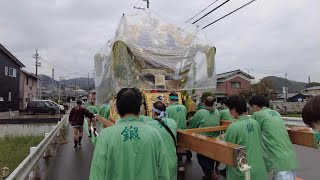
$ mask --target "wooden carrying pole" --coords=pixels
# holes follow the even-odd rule
[[[245,147],[239,145],[226,142],[221,140],[217,138],[212,138],[201,135],[196,133],[204,132],[223,131],[227,129],[228,125],[233,122],[227,121],[220,121],[221,126],[217,126],[205,128],[199,128],[184,130],[178,130],[177,133],[178,145],[186,148],[206,156],[210,158],[231,166],[237,166],[237,162],[240,157],[245,157]],[[288,130],[289,136],[293,144],[295,144],[314,148],[318,147],[314,139],[314,133],[306,131],[295,132],[291,130]],[[112,126],[116,123],[112,120],[108,120],[101,116],[95,117],[106,127]]]
[[[178,130],[177,137],[178,141],[178,145],[186,148],[201,154],[210,158],[231,166],[237,166],[237,161],[241,156],[246,158],[245,153],[245,148],[246,147],[235,144],[230,143],[220,140],[217,138],[212,138],[201,135],[194,133],[188,132],[188,130]]]

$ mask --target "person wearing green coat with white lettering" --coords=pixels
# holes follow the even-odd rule
[[[267,171],[271,173],[274,180],[279,180],[283,179],[294,180],[296,179],[297,159],[295,151],[288,134],[287,129],[283,120],[280,114],[276,111],[272,110],[267,107],[269,103],[265,98],[259,95],[255,95],[249,100],[249,104],[251,109],[254,113],[252,114],[251,118],[255,120],[260,124],[261,128],[261,142]]]
[[[177,125],[174,119],[166,118],[166,108],[165,104],[160,101],[157,101],[157,102],[153,104],[153,118],[154,120],[146,122],[149,125],[156,129],[160,134],[163,140],[166,154],[167,154],[167,162],[169,170],[171,180],[177,180],[177,160],[176,147]]]
[[[169,118],[173,119],[176,121],[178,129],[186,129],[186,124],[187,110],[185,106],[180,104],[179,105],[178,98],[178,94],[175,92],[171,92],[169,95],[169,101],[170,105],[166,108],[166,112]]]
[[[139,122],[140,109],[142,98],[142,96],[139,90],[135,88],[123,88],[117,95],[116,101],[117,109],[121,119],[119,119],[115,125],[106,128],[102,130],[97,139],[93,157],[91,164],[90,176],[90,180],[154,180],[168,180],[170,179],[168,167],[167,163],[164,143],[158,131],[143,122]]]
[[[260,138],[261,133],[259,124],[254,120],[250,118],[247,114],[247,106],[246,101],[238,96],[233,96],[228,99],[227,104],[230,110],[231,115],[236,118],[236,121],[229,125],[223,137],[223,140],[229,142],[236,144],[242,145],[246,147],[246,159],[249,166],[251,166],[250,172],[250,176],[251,180],[267,180],[267,174],[265,165],[262,153],[262,149],[261,145]],[[227,166],[227,180],[245,180],[245,173],[240,171],[238,167]]]
[[[93,134],[94,134],[95,137],[96,135],[95,136],[96,128],[96,121],[95,117],[91,118],[87,118],[88,122],[88,127],[89,137],[92,137],[91,126],[91,124],[94,130]],[[89,111],[90,112],[94,114],[98,114],[98,108],[92,104],[95,104],[92,102],[90,102],[90,104],[87,108]]]
[[[204,100],[203,107],[199,107],[198,111],[197,111],[189,122],[189,128],[202,128],[216,126],[220,126],[220,118],[218,110],[213,107],[215,100],[212,96],[207,96]],[[217,175],[213,172],[217,172],[215,170],[219,164],[220,163],[200,154],[197,154],[198,161],[205,175],[202,179],[212,179],[214,175]],[[210,137],[216,137],[220,135],[220,133],[218,132],[204,132],[206,133],[201,133],[202,135]]]

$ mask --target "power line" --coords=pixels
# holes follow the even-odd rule
[[[257,0],[253,0],[249,2],[240,7],[229,13],[218,19],[203,27],[202,29],[204,29],[209,26],[215,23],[228,16],[241,9],[255,1]]]
[[[136,7],[140,1],[141,0],[137,0],[136,4],[134,6],[132,9],[131,14],[133,14],[133,11],[136,9],[134,7]]]
[[[135,6],[132,8],[137,9],[137,13],[136,11],[137,14],[139,10],[145,10],[145,8],[140,7],[142,6],[144,2],[145,1],[141,0],[139,6]]]
[[[187,23],[203,12],[209,8],[211,6],[217,2],[219,0],[216,0],[210,4],[198,13],[191,18],[184,23]]]
[[[193,24],[194,24],[205,17],[211,13],[225,4],[231,0],[227,0],[221,4],[206,14],[197,20],[192,23]]]
[[[132,0],[129,7],[128,12],[129,15],[130,9],[131,9],[133,4],[134,4],[135,0]]]

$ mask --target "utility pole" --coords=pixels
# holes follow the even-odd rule
[[[88,94],[90,90],[89,83],[89,74],[91,73],[88,73]]]
[[[75,79],[75,101],[76,99],[76,77]]]
[[[147,7],[149,10],[149,0],[142,0],[145,1],[147,2]]]
[[[286,85],[285,94],[286,95],[285,98],[286,96],[285,102],[287,102],[288,90],[288,84],[287,77],[287,73],[286,71],[285,78]]]
[[[35,66],[36,64],[36,78],[38,75],[38,67],[41,67],[41,63],[40,63],[37,61],[41,58],[38,53],[38,49],[36,49],[36,54],[32,57],[36,59]]]
[[[59,100],[58,102],[60,105],[61,101],[61,85],[62,77],[60,77],[59,84]]]
[[[250,88],[251,96],[253,96],[252,87],[252,83],[253,85],[251,78],[250,80]],[[246,69],[248,73],[248,75],[250,75],[250,71],[253,71],[253,69]]]
[[[52,83],[51,81],[52,87],[52,93],[54,90],[54,69],[52,69]]]

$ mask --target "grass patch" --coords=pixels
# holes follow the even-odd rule
[[[285,114],[281,116],[288,117],[296,117],[301,118],[302,116],[302,114]]]
[[[11,174],[11,172],[13,172],[16,167],[28,156],[30,149],[30,147],[34,147],[38,145],[44,138],[44,136],[7,136],[3,138],[0,138],[0,168],[7,167],[9,168]]]

